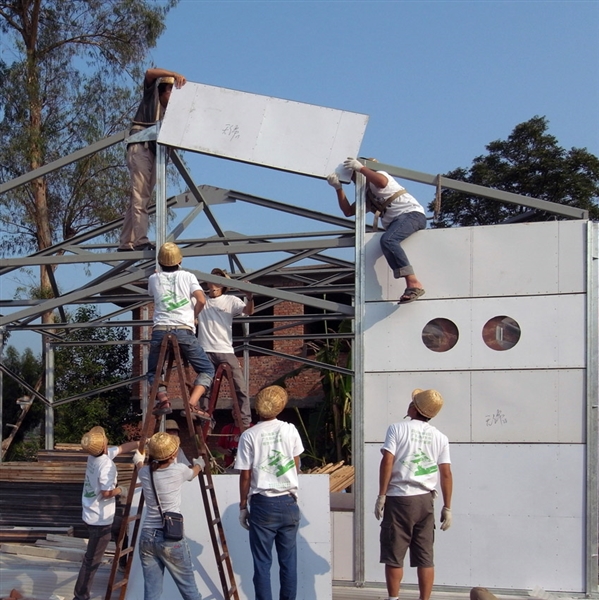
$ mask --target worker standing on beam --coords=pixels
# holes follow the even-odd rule
[[[366,167],[355,158],[349,158],[327,177],[327,181],[336,191],[340,208],[346,217],[355,216],[356,204],[350,204],[342,188],[340,178],[344,180],[351,179],[355,184],[355,172],[360,173],[366,178],[366,210],[375,214],[374,223],[375,230],[379,215],[385,231],[380,240],[381,249],[396,279],[405,278],[407,287],[399,300],[400,305],[414,301],[426,292],[416,276],[414,270],[401,246],[401,242],[415,232],[426,228],[426,216],[422,205],[387,173],[383,171],[374,171]]]
[[[130,173],[131,183],[130,203],[125,215],[118,251],[123,251],[155,249],[155,245],[148,240],[149,219],[148,208],[156,180],[155,162],[156,154],[156,141],[128,143],[127,150],[127,165]],[[186,78],[178,73],[158,68],[147,69],[145,74],[143,96],[132,123],[129,136],[152,126],[163,117],[170,98],[173,86],[180,88],[186,83]]]
[[[444,505],[441,514],[441,531],[449,529],[452,520],[451,505],[453,482],[451,469],[448,438],[428,422],[437,415],[443,404],[443,399],[438,391],[417,389],[412,392],[412,398],[406,415],[411,420],[393,424],[387,430],[385,441],[381,449],[382,456],[379,473],[379,494],[376,501],[374,513],[378,520],[382,519],[380,535],[380,562],[385,564],[385,575],[389,600],[397,600],[403,575],[403,563],[406,552],[410,548],[410,565],[417,568],[420,600],[430,600],[434,579],[433,545],[435,524],[434,515],[434,501],[439,476]]]

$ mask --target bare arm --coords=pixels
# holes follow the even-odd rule
[[[129,453],[135,451],[139,446],[139,441],[131,441],[121,445],[118,448],[118,455],[123,454]]]
[[[440,482],[443,499],[444,507],[451,509],[451,505],[453,485],[453,479],[452,475],[451,466],[449,463],[439,464]]]
[[[102,498],[107,499],[120,495],[121,495],[122,489],[122,488],[118,486],[112,490],[104,491],[106,490],[101,490],[100,495],[101,493]]]
[[[336,190],[337,197],[340,208],[345,217],[350,217],[355,215],[355,209],[356,211],[355,203],[350,204],[347,198],[343,189],[338,189],[340,190]]]
[[[249,494],[251,478],[251,470],[241,470],[240,473],[239,487],[240,495],[240,509],[242,510],[247,508],[248,494]]]
[[[370,169],[366,167],[362,167],[359,172],[365,177],[368,182],[372,184],[379,189],[382,189],[386,187],[388,183],[388,178],[384,175],[379,172]]]
[[[186,78],[182,75],[178,73],[171,71],[159,68],[152,68],[147,70],[145,74],[144,84],[147,88],[154,83],[158,78],[163,77],[173,77],[175,81],[175,88],[181,88],[186,82]]]
[[[392,475],[392,471],[394,460],[394,455],[386,450],[382,450],[382,457],[379,470],[379,496],[386,495],[389,483]]]
[[[205,295],[202,290],[197,290],[192,294],[196,301],[194,308],[194,318],[196,318],[203,309],[206,303]]]

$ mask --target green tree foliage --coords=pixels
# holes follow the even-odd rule
[[[42,373],[41,359],[35,356],[29,348],[25,349],[21,355],[15,347],[8,345],[5,350],[3,358],[4,365],[13,373],[17,375],[34,389]],[[2,416],[3,422],[2,439],[6,439],[12,430],[10,424],[15,424],[22,410],[16,402],[19,398],[30,394],[16,380],[5,374],[3,378],[2,393]],[[21,441],[25,433],[35,428],[43,419],[43,407],[40,401],[35,400],[14,440],[13,445]]]
[[[585,149],[574,148],[567,150],[559,146],[556,138],[548,133],[548,120],[544,117],[537,116],[516,126],[507,140],[496,140],[486,146],[487,154],[476,157],[469,169],[459,168],[444,175],[449,178],[588,210],[591,219],[599,220],[599,159]],[[499,202],[447,189],[442,192],[440,215],[436,227],[467,226],[497,224],[527,212],[528,208]],[[555,215],[538,211],[530,220],[556,219]],[[429,210],[434,211],[434,202],[430,203]]]
[[[89,144],[128,127],[131,114],[139,100],[144,60],[164,29],[164,18],[178,0],[153,1],[149,0],[0,0],[0,30],[5,46],[13,48],[13,53],[0,60],[0,80],[3,84],[0,99],[0,180],[7,181],[53,161]],[[39,250],[120,216],[128,202],[128,176],[124,167],[124,149],[116,146],[0,196],[0,223],[4,253]],[[49,287],[46,272],[42,270],[41,289]]]
[[[65,340],[78,343],[76,345],[59,347],[55,355],[55,368],[56,372],[55,395],[57,400],[63,399],[127,379],[130,375],[131,365],[130,352],[128,344],[111,345],[100,343],[127,339],[126,328],[81,327],[68,333]],[[110,443],[120,443],[125,440],[123,425],[140,419],[132,411],[129,387],[122,387],[61,405],[56,409],[55,438],[57,442],[78,443],[84,432],[97,425],[105,427]],[[87,306],[77,309],[74,321],[80,323],[91,322],[99,316],[95,308]],[[84,344],[97,341],[96,345]]]

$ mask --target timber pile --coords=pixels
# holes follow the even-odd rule
[[[49,534],[43,539],[39,539],[33,544],[4,543],[0,544],[0,552],[14,555],[48,558],[58,560],[66,560],[80,563],[85,553],[87,546],[87,540],[63,535]],[[115,544],[110,542],[101,562],[108,563],[112,562],[115,550]]]
[[[306,473],[311,474],[329,474],[330,492],[340,492],[353,485],[355,474],[354,467],[350,465],[345,465],[343,460],[337,463],[329,463],[322,467],[313,468]]]

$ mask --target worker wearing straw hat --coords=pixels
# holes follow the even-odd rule
[[[443,404],[443,399],[439,391],[415,389],[406,415],[411,420],[392,424],[387,430],[385,441],[381,449],[382,456],[379,475],[379,494],[376,501],[374,514],[378,520],[382,519],[380,538],[380,562],[385,564],[385,575],[389,600],[397,600],[403,575],[403,563],[406,552],[410,548],[410,565],[417,568],[420,600],[429,600],[434,582],[433,544],[435,524],[433,508],[439,479],[444,503],[441,513],[441,531],[449,530],[451,519],[452,478],[448,438],[428,422],[439,413]]]
[[[176,584],[182,597],[187,600],[201,600],[201,596],[196,585],[190,551],[185,537],[176,541],[164,538],[162,513],[170,512],[181,513],[181,489],[183,484],[195,478],[204,467],[204,460],[200,457],[193,459],[193,467],[176,462],[180,442],[178,437],[164,432],[153,434],[148,443],[149,465],[144,466],[145,456],[137,450],[133,458],[146,501],[146,511],[140,535],[139,552],[144,579],[144,600],[160,600],[162,596],[164,569],[168,570]]]
[[[297,583],[297,557],[296,540],[300,519],[300,511],[297,503],[299,458],[304,449],[298,432],[293,424],[280,421],[276,418],[286,406],[288,398],[287,392],[281,386],[269,386],[258,392],[255,403],[255,409],[261,419],[258,423],[241,434],[235,466],[240,472],[240,525],[249,531],[249,539],[254,565],[253,580],[256,600],[272,600],[271,582],[272,548],[276,543],[279,568],[280,592],[279,598],[289,600],[296,599]]]
[[[178,423],[173,419],[165,419],[165,432],[175,436],[180,439],[180,429]],[[189,467],[190,463],[180,445],[176,458],[176,462],[188,465]]]
[[[119,454],[132,452],[136,449],[138,442],[129,442],[119,446],[108,446],[108,441],[104,428],[97,426],[84,434],[81,440],[81,447],[88,455],[82,497],[82,517],[87,526],[89,539],[74,591],[74,600],[90,600],[91,589],[96,572],[101,563],[104,552],[113,534],[112,530],[116,511],[116,496],[127,495],[127,487],[117,485],[117,470],[113,461]]]
[[[143,250],[156,248],[148,239],[149,214],[148,207],[156,181],[155,165],[156,141],[127,144],[127,165],[130,171],[131,185],[130,203],[125,215],[118,251]],[[186,83],[185,77],[177,73],[159,68],[147,69],[145,74],[143,96],[132,123],[130,136],[152,126],[163,118],[173,87],[180,88]]]

